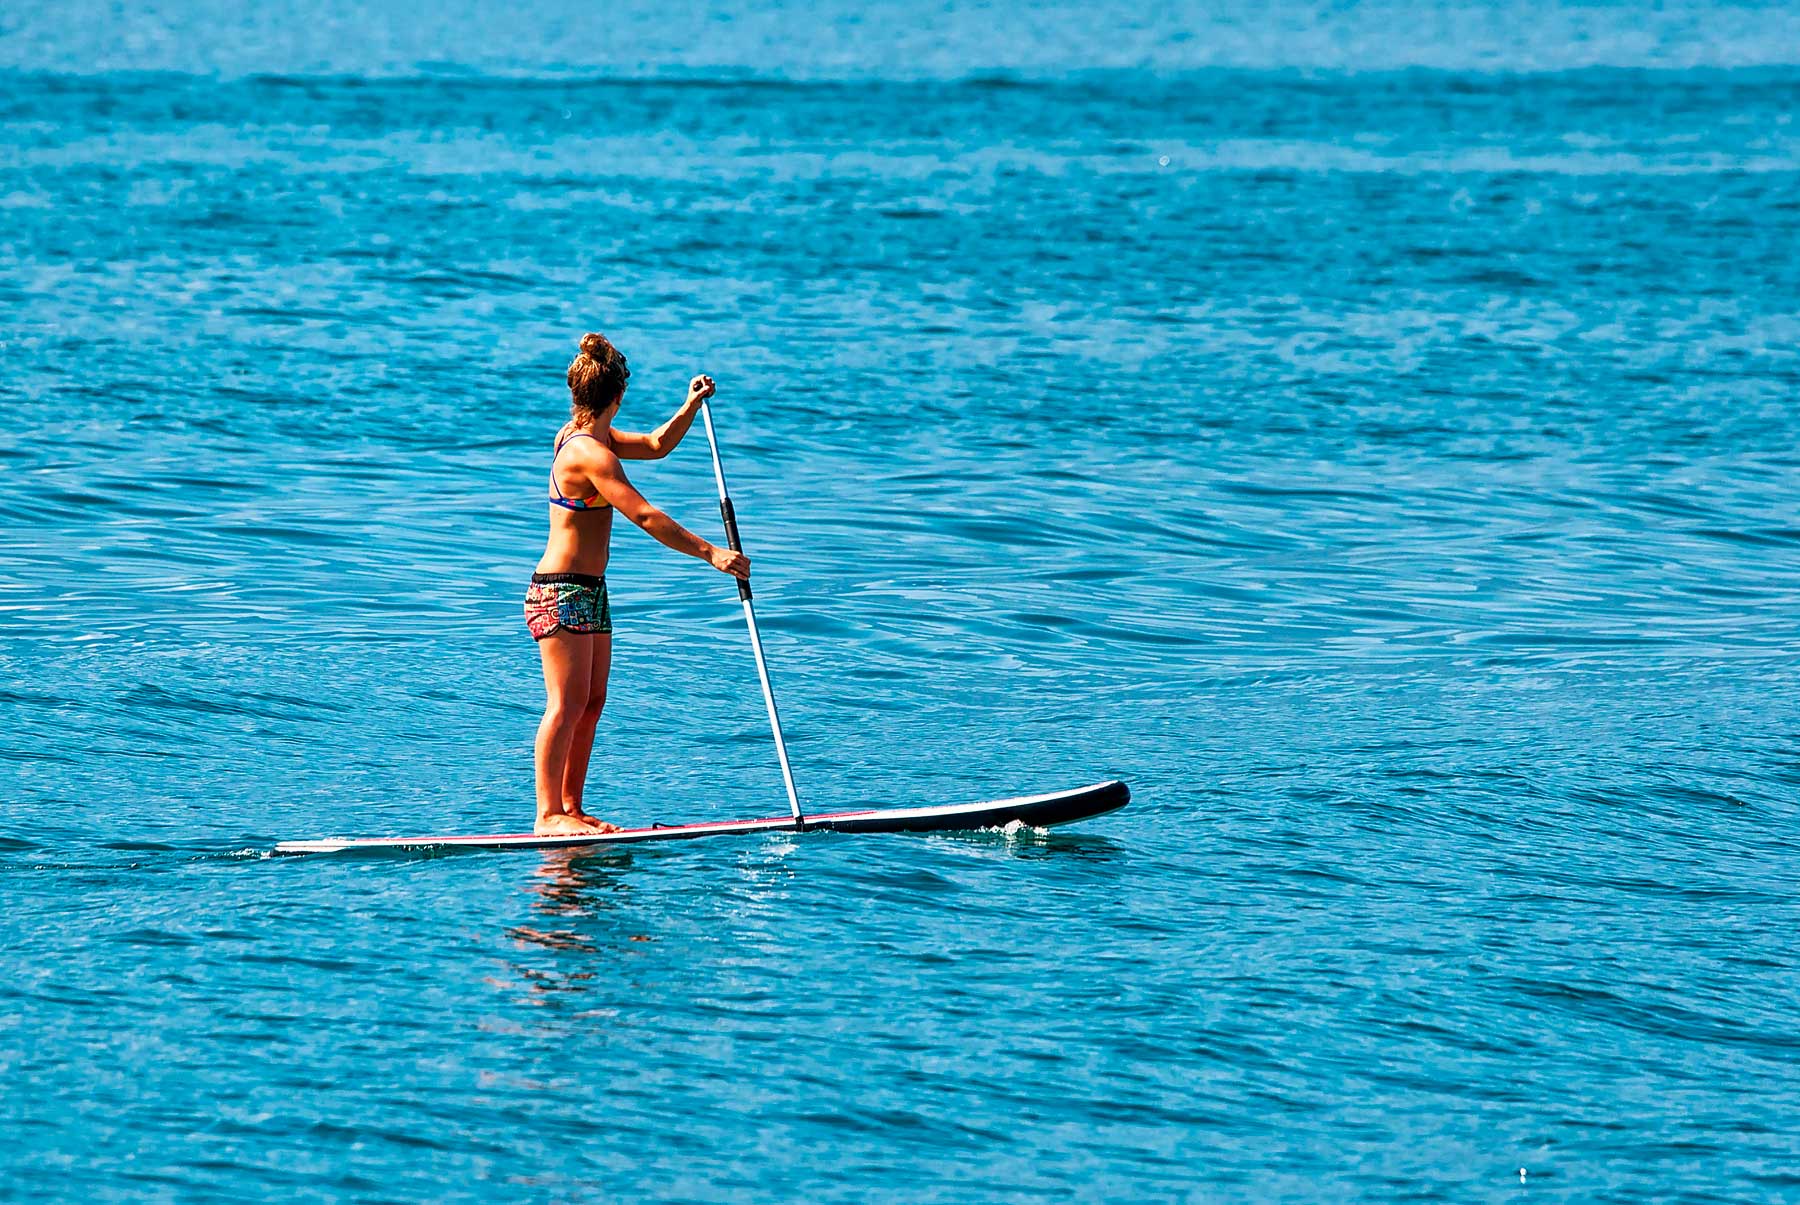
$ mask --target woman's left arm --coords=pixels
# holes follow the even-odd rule
[[[614,453],[622,459],[647,460],[663,458],[673,451],[690,428],[701,402],[715,393],[715,384],[709,376],[701,375],[691,380],[687,399],[673,416],[649,434],[630,432],[614,428],[610,429],[610,441]]]

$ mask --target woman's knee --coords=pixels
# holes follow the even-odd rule
[[[573,730],[582,721],[584,708],[564,700],[551,700],[546,706],[541,724],[544,729],[556,732],[565,732]]]

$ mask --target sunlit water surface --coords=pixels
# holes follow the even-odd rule
[[[948,9],[720,16],[524,19],[476,4],[451,22],[367,24],[327,3],[283,22],[196,3],[114,17],[66,4],[0,35],[0,930],[0,1194],[13,1199],[1351,1199],[1761,1200],[1800,1197],[1800,977],[1796,971],[1800,421],[1800,69],[1780,66],[1791,15],[1753,6],[1668,5],[1649,18],[1524,3],[1122,18],[1051,7],[1033,23]],[[608,331],[635,369],[621,425],[653,426],[708,371],[801,792],[813,806],[953,802],[1124,777],[1136,793],[1128,811],[1052,835],[724,840],[585,855],[269,860],[282,837],[515,829],[530,819],[530,741],[543,691],[518,599],[543,538],[546,444],[564,409],[561,373],[583,329]],[[630,823],[778,814],[784,805],[738,607],[725,579],[623,528],[611,572],[618,654],[590,806]],[[633,479],[680,520],[717,535],[700,433]]]

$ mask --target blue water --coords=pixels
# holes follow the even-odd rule
[[[1800,816],[1800,419],[1800,16],[1749,3],[1563,7],[1547,3],[985,8],[922,5],[513,7],[471,0],[429,18],[304,0],[285,6],[63,3],[0,18],[0,1196],[12,1200],[1800,1200]],[[545,533],[545,450],[567,402],[561,372],[584,329],[608,332],[635,369],[621,425],[651,427],[708,371],[801,792],[812,806],[950,802],[1126,778],[1129,810],[1047,836],[753,838],[594,854],[271,860],[261,852],[291,836],[515,829],[530,819],[530,744],[543,689],[518,602]],[[620,525],[612,574],[617,657],[589,807],[627,824],[779,813],[785,806],[737,605],[725,579]],[[633,479],[681,521],[717,533],[700,434]]]

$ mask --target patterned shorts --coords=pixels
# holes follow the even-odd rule
[[[533,638],[540,641],[560,629],[579,635],[608,634],[613,631],[604,577],[575,573],[534,573],[524,601],[524,617]]]

